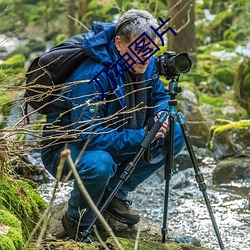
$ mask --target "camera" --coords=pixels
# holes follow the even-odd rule
[[[176,54],[176,52],[172,51],[167,51],[169,52],[165,52],[157,58],[156,65],[157,71],[159,75],[165,76],[167,80],[169,80],[180,75],[182,73],[188,73],[191,68],[192,64],[192,62],[188,54],[184,53]]]

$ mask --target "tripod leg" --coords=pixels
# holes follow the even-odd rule
[[[144,139],[141,144],[141,147],[136,155],[133,160],[133,161],[128,164],[124,170],[120,177],[120,180],[109,196],[100,209],[101,214],[107,207],[118,191],[124,182],[127,180],[134,170],[136,165],[144,153],[145,151],[153,140],[155,136],[161,127],[167,116],[167,112],[163,112],[153,126],[149,133]],[[91,231],[97,219],[97,216],[95,216],[90,224],[82,234],[82,240],[84,241],[87,237]]]
[[[180,112],[178,112],[177,115],[178,120],[184,137],[189,155],[194,168],[196,180],[199,186],[199,188],[202,193],[208,210],[213,226],[215,232],[220,246],[221,250],[224,250],[225,248],[223,244],[219,230],[213,213],[212,209],[206,190],[206,184],[205,184],[203,175],[200,170],[198,164],[197,160],[194,153],[190,140],[188,131],[187,130],[183,114]]]
[[[165,188],[164,207],[163,221],[162,234],[162,242],[165,243],[166,241],[166,237],[168,230],[167,226],[168,214],[168,210],[169,190],[169,185],[172,174],[172,171],[174,163],[174,126],[175,118],[174,116],[170,114],[168,120],[169,118],[169,131],[166,140],[166,144],[167,152],[165,166]]]

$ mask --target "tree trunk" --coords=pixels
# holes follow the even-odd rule
[[[168,50],[174,51],[178,53],[183,52],[188,52],[194,62],[196,59],[196,52],[195,54],[196,49],[195,26],[194,21],[195,23],[195,12],[194,10],[195,0],[166,0],[168,5],[169,13],[168,17],[171,17],[171,20],[169,22],[170,26],[178,33],[175,37],[173,33],[168,32]]]
[[[78,16],[79,20],[81,20],[87,12],[87,0],[83,0],[79,1],[79,7]]]
[[[75,0],[69,0],[67,4],[68,14],[69,14],[70,18],[69,16],[68,27],[68,32],[69,36],[72,36],[76,34],[76,23],[75,23],[76,21],[72,19],[72,18],[77,19],[76,18],[76,5]],[[72,17],[71,19],[70,17]]]

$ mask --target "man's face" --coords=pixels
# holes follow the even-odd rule
[[[134,43],[131,47],[131,49],[135,52],[136,52],[137,56],[133,54],[131,50],[127,47],[131,44],[140,36],[138,35],[133,38],[131,42],[127,43],[123,42],[121,37],[120,36],[116,36],[115,39],[115,45],[117,49],[121,55],[122,56],[126,53],[128,53],[132,59],[136,62],[132,67],[135,71],[134,73],[131,68],[128,70],[132,72],[135,74],[143,74],[146,70],[150,62],[151,58],[148,53],[146,56],[145,54],[146,52],[144,51],[143,53],[143,49],[137,48],[137,51]],[[150,43],[145,48],[153,49],[155,48],[153,44],[151,43],[149,39],[145,37],[145,44]],[[145,62],[144,61],[147,57],[149,57]],[[144,64],[140,62],[140,59],[142,62],[143,60]],[[154,41],[156,44],[156,39]],[[126,56],[125,59],[127,59]],[[136,57],[138,56],[139,58]]]

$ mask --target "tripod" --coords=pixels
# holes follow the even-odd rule
[[[168,116],[169,122],[169,130],[168,134],[166,138],[166,143],[167,149],[165,165],[165,192],[164,211],[162,231],[162,242],[165,243],[166,241],[166,235],[168,231],[167,226],[168,207],[169,189],[169,185],[172,173],[174,162],[174,125],[176,117],[180,125],[189,155],[194,168],[196,181],[197,181],[199,188],[203,195],[213,226],[218,242],[220,246],[221,250],[225,250],[220,234],[214,215],[212,209],[206,190],[206,186],[203,175],[200,170],[190,141],[189,134],[187,130],[183,114],[180,112],[177,113],[177,100],[175,99],[176,95],[182,91],[181,87],[178,86],[178,82],[179,76],[176,80],[172,79],[169,84],[169,92],[170,96],[169,105],[169,112]]]
[[[185,123],[183,115],[179,112],[178,114],[176,110],[177,102],[175,96],[183,90],[178,85],[178,76],[177,80],[172,79],[169,84],[169,92],[170,96],[169,105],[169,114],[166,112],[162,112],[159,118],[155,123],[150,131],[141,144],[141,148],[140,149],[134,158],[126,167],[121,175],[118,183],[106,200],[99,209],[101,213],[105,210],[112,200],[124,182],[127,180],[134,170],[138,162],[153,140],[155,136],[161,127],[168,115],[169,117],[169,130],[168,135],[166,139],[167,149],[165,167],[165,189],[164,212],[163,218],[162,237],[162,242],[165,243],[166,242],[167,226],[168,202],[169,190],[169,182],[171,178],[174,160],[174,123],[177,116],[183,134],[190,157],[194,167],[196,180],[199,185],[199,188],[202,193],[205,200],[206,204],[221,250],[225,249],[220,235],[206,191],[206,187],[203,176],[199,169],[197,161],[191,145],[187,129]],[[83,241],[86,240],[94,225],[97,219],[96,215],[93,220],[90,224],[84,231],[82,234]]]

